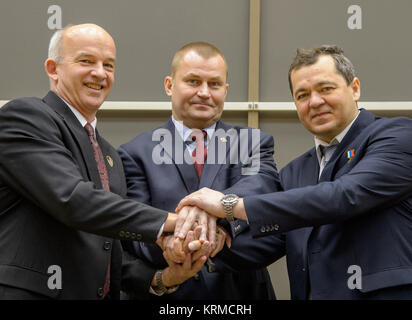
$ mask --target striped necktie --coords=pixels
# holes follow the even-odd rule
[[[88,135],[90,142],[92,146],[95,159],[98,169],[102,185],[105,190],[110,191],[108,173],[105,164],[103,155],[100,147],[98,143],[95,135],[94,130],[90,123],[87,123],[84,127]],[[110,258],[107,271],[106,279],[103,290],[103,297],[104,299],[110,290]]]
[[[321,154],[322,155],[320,164],[319,177],[320,177],[323,170],[332,156],[338,145],[339,144],[335,144],[327,147],[321,145],[319,146]]]
[[[191,134],[192,141],[196,142],[196,148],[193,150],[192,155],[196,172],[199,179],[200,180],[204,164],[207,157],[207,150],[205,142],[205,138],[207,137],[207,132],[203,130],[202,131],[196,130],[194,130]]]

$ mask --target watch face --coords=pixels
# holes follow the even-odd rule
[[[237,200],[238,198],[238,196],[234,194],[227,194],[229,195],[225,195],[222,200],[225,204],[230,204]]]
[[[237,197],[235,196],[231,194],[230,194],[224,199],[227,201],[232,201]]]

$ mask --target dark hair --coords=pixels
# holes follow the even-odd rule
[[[288,78],[289,82],[289,86],[293,97],[293,90],[291,80],[291,74],[293,70],[296,70],[302,67],[314,64],[318,61],[319,57],[324,55],[332,57],[334,61],[337,72],[342,75],[348,85],[352,82],[355,77],[355,71],[353,65],[348,58],[343,55],[344,51],[339,47],[335,45],[325,45],[321,46],[308,49],[298,49],[289,70]]]

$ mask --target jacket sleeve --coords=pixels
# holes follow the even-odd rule
[[[33,203],[58,221],[72,228],[91,233],[117,239],[123,239],[122,235],[128,233],[140,234],[142,241],[154,242],[161,226],[167,218],[167,212],[125,199],[118,195],[107,191],[95,188],[94,183],[84,178],[80,172],[78,161],[67,146],[60,128],[66,125],[57,113],[46,111],[49,107],[38,99],[21,99],[11,101],[0,109],[0,182],[16,191],[23,198]]]
[[[385,208],[397,205],[406,197],[410,197],[412,190],[412,130],[412,120],[405,118],[398,118],[393,120],[387,119],[368,127],[368,130],[364,130],[356,157],[338,171],[334,181],[322,182],[316,185],[293,189],[287,191],[247,197],[243,198],[248,219],[253,235],[257,237],[280,233],[299,228],[341,222],[365,214],[372,214]],[[268,233],[266,226],[270,226]],[[262,231],[266,228],[266,232]]]

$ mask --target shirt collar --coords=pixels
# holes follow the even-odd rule
[[[76,117],[82,126],[83,127],[86,125],[87,121],[81,113],[75,108],[69,104],[69,103],[59,96],[66,104],[70,109]],[[91,123],[90,123],[94,130],[96,129],[97,121],[96,117]]]
[[[315,142],[315,146],[318,160],[319,164],[321,162],[322,154],[320,147],[321,146],[327,147],[335,145],[340,143],[343,139],[349,130],[358,117],[360,113],[358,110],[358,113],[354,120],[341,132],[336,136],[332,139],[330,143],[327,143],[319,139],[315,136],[314,138]]]
[[[193,131],[193,130],[185,126],[182,121],[179,121],[175,119],[172,114],[172,116],[171,117],[176,129],[183,141],[191,141],[190,136]],[[216,126],[216,122],[210,126],[201,130],[205,130],[207,133],[208,140],[210,140],[214,133]]]

